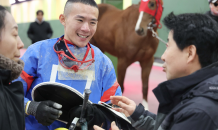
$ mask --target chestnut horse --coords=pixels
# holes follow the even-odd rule
[[[118,76],[118,81],[121,87],[122,91],[125,90],[123,84],[127,67],[133,63],[139,61],[142,71],[143,95],[143,101],[147,101],[148,87],[148,82],[149,76],[154,59],[154,55],[158,46],[159,40],[153,37],[152,36],[152,32],[147,28],[149,23],[151,22],[154,17],[151,14],[145,13],[139,13],[139,7],[141,8],[140,4],[145,1],[149,2],[145,5],[151,9],[155,11],[158,7],[158,1],[161,8],[163,3],[162,0],[143,0],[137,5],[133,5],[124,10],[120,10],[113,6],[108,4],[98,4],[99,10],[99,16],[97,29],[95,34],[90,42],[94,45],[98,47],[102,52],[107,52],[114,56],[118,57],[118,64],[117,68]],[[157,32],[157,27],[158,26],[154,27],[154,31]],[[148,102],[144,102],[145,108]],[[141,14],[141,18],[140,15]]]

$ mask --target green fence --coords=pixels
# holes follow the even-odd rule
[[[102,3],[105,3],[113,5],[118,8],[122,10],[123,8],[123,0],[102,0]]]

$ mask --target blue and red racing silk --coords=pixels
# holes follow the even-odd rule
[[[25,98],[24,99],[24,106],[27,102],[32,100],[31,95],[32,89],[38,84],[42,82],[56,82],[60,83],[65,84],[72,87],[82,93],[87,86],[87,78],[91,84],[90,88],[92,92],[89,98],[93,103],[98,103],[99,101],[103,101],[109,103],[110,101],[110,96],[115,95],[122,95],[121,89],[117,81],[115,71],[112,63],[109,58],[105,55],[96,47],[92,45],[91,46],[94,50],[94,60],[96,61],[85,70],[83,70],[76,72],[74,70],[66,69],[60,65],[58,57],[53,48],[54,44],[58,41],[59,37],[54,39],[50,39],[42,41],[35,43],[28,48],[21,59],[25,62],[24,70],[21,75],[17,80],[21,81],[23,82]],[[34,116],[28,115],[25,119],[26,126],[26,130],[53,130],[60,127],[65,127],[64,123],[56,121],[49,126],[44,126],[38,123]],[[82,60],[87,50],[87,47],[80,48],[70,44],[67,45],[71,51],[78,60]],[[92,58],[91,51],[87,58]]]

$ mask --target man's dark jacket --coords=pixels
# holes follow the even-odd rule
[[[40,25],[39,23],[35,21],[36,22],[31,23],[27,33],[29,38],[32,40],[32,44],[39,41],[51,38],[51,35],[52,37],[53,32],[51,28],[49,23],[45,21],[43,21]]]
[[[167,81],[160,84],[153,91],[155,95],[159,102],[158,112],[157,116],[154,114],[144,110],[144,107],[140,104],[129,118],[131,121],[133,126],[138,130],[218,130],[218,62],[213,64],[199,70],[190,75],[183,77]]]
[[[23,101],[24,103],[24,97],[23,86],[22,82],[18,81],[13,83],[9,83],[9,80],[11,76],[11,72],[10,70],[0,69],[0,130],[25,130],[25,115]]]
[[[209,12],[205,12],[207,13],[205,14],[209,16],[216,21],[218,24],[218,16],[215,16],[211,14],[211,11],[207,11]]]

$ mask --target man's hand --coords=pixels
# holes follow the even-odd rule
[[[119,129],[116,125],[114,121],[111,123],[111,130],[119,130]],[[105,130],[100,127],[95,125],[94,124],[94,128],[93,126],[94,130]]]
[[[125,114],[126,117],[127,115],[127,117],[131,115],[132,115],[136,108],[136,105],[134,101],[127,98],[123,96],[111,96],[110,99],[111,99],[111,103],[116,105],[122,108],[112,108],[117,111]]]
[[[28,108],[27,113],[28,114],[35,116],[36,120],[40,123],[45,126],[51,125],[55,120],[59,118],[62,113],[62,111],[58,109],[61,109],[62,107],[63,106],[59,104],[51,101],[47,101],[37,102],[31,101]]]

